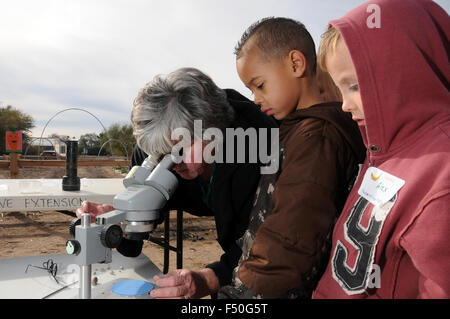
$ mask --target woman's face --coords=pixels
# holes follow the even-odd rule
[[[190,180],[196,178],[204,173],[206,168],[209,164],[205,163],[203,156],[203,152],[204,148],[207,144],[200,140],[198,140],[191,144],[191,146],[183,149],[182,162],[174,166],[173,170],[184,179]]]

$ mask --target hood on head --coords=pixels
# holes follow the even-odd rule
[[[450,74],[449,51],[450,18],[444,10],[431,0],[377,0],[368,2],[353,10],[340,19],[329,22],[342,34],[351,55],[357,74],[365,116],[366,128],[361,130],[368,148],[382,154],[392,151],[415,140],[427,130],[441,122],[450,118],[450,105],[449,80]],[[379,17],[379,28],[372,22]]]

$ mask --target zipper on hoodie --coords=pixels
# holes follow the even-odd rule
[[[368,168],[370,168],[372,165],[371,151],[368,149],[367,148],[366,155],[368,164]]]

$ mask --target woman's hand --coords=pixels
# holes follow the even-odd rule
[[[80,207],[76,211],[76,213],[77,217],[81,218],[82,214],[88,213],[91,214],[91,222],[95,222],[95,217],[97,216],[111,211],[114,210],[114,206],[107,204],[103,204],[87,201],[83,201]]]
[[[193,271],[186,269],[180,269],[174,270],[163,276],[154,276],[155,284],[160,287],[151,291],[150,295],[155,298],[162,299],[190,299],[201,298],[216,292],[219,290],[219,281],[212,269],[206,268],[199,271]]]

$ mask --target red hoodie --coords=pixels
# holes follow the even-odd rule
[[[334,229],[331,256],[326,271],[313,294],[313,298],[450,298],[450,104],[449,81],[450,75],[449,52],[450,19],[445,11],[432,1],[418,0],[379,0],[366,3],[353,10],[341,19],[330,22],[342,35],[351,55],[356,71],[364,110],[366,126],[360,129],[368,150],[366,160]],[[358,194],[367,170],[374,167],[403,180],[404,184],[392,199],[379,208]],[[373,26],[377,17],[379,28]],[[374,174],[373,181],[380,177]],[[366,178],[370,180],[370,170]]]

